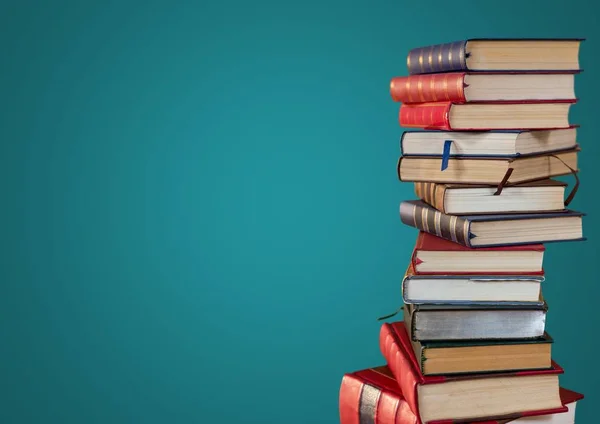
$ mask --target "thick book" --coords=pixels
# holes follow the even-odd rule
[[[456,131],[452,132],[439,130],[407,130],[402,133],[400,141],[401,154],[405,156],[464,157],[514,157],[573,149],[577,148],[577,126],[572,126],[568,128],[551,130],[505,130],[483,131]]]
[[[415,244],[411,259],[412,267],[415,273],[421,275],[450,275],[454,274],[485,275],[492,273],[498,275],[544,275],[543,266],[543,259],[546,247],[542,244],[524,245],[505,247],[479,248],[469,248],[457,243],[420,231]]]
[[[570,108],[577,100],[526,102],[487,102],[455,103],[446,101],[412,104],[401,104],[399,112],[399,122],[401,127],[444,130],[449,131],[515,130],[544,130],[564,128],[570,127],[569,116]]]
[[[402,393],[401,389],[388,366],[379,366],[371,368],[344,374],[339,391],[339,408],[340,424],[421,424],[422,422],[410,408]],[[567,412],[551,414],[543,414],[543,410],[522,414],[521,418],[499,420],[469,421],[474,424],[505,424],[509,422],[529,422],[528,417],[535,418],[534,422],[553,423],[574,423],[575,404],[584,396],[580,394],[561,387],[560,392],[561,402],[568,408]],[[561,421],[560,418],[571,418],[571,421]],[[553,417],[559,417],[558,421],[553,421]]]
[[[485,305],[497,306],[502,305],[511,305],[518,306],[523,304],[543,306],[544,302],[541,287],[545,276],[525,275],[496,275],[489,273],[484,275],[454,274],[445,274],[430,275],[416,274],[411,263],[406,272],[402,282],[402,296],[405,304],[449,304],[470,306]]]
[[[544,336],[548,305],[544,302],[541,306],[537,304],[506,305],[502,304],[492,305],[418,304],[404,304],[404,320],[410,335],[410,340],[421,341],[453,341],[486,340],[535,339]]]
[[[539,73],[545,71],[580,71],[579,56],[579,49],[583,38],[561,39],[536,39],[474,38],[465,40],[415,48],[410,50],[407,56],[407,66],[409,74],[419,74],[464,71],[478,71],[482,72],[497,71],[523,71]]]
[[[551,367],[551,348],[554,340],[546,333],[543,337],[535,339],[499,340],[437,341],[410,341],[422,375],[443,375],[477,373],[485,373],[528,370],[547,369]]]
[[[578,173],[578,158],[579,148],[573,150],[516,157],[488,157],[448,158],[444,167],[442,157],[421,156],[400,156],[397,165],[397,174],[400,181],[405,182],[423,182],[496,185],[502,183],[506,185],[537,181],[554,177]]]
[[[497,187],[481,184],[447,184],[431,182],[414,182],[415,195],[432,207],[443,213],[453,215],[488,214],[492,213],[541,212],[557,212],[565,209],[565,195],[566,183],[552,179],[547,179],[505,186],[500,195],[496,195]]]
[[[583,213],[567,209],[561,212],[502,214],[496,215],[492,214],[470,215],[461,216],[444,214],[420,200],[402,201],[399,208],[401,222],[425,232],[471,248],[511,246],[533,244],[542,244],[561,241],[583,241]]]
[[[507,101],[571,100],[575,100],[575,73],[548,73],[542,74],[520,73],[476,73],[456,72],[448,73],[421,75],[412,75],[404,77],[394,77],[390,82],[390,94],[394,101],[408,104],[447,101],[459,103]]]
[[[491,374],[457,375],[445,376],[425,376],[421,372],[403,324],[400,322],[393,324],[384,323],[380,332],[380,349],[391,372],[395,377],[403,395],[411,410],[425,423],[456,422],[467,422],[479,420],[505,419],[516,418],[524,414],[545,414],[566,412],[567,408],[562,404],[560,396],[559,376],[564,370],[554,361],[550,369],[544,370],[508,372]]]

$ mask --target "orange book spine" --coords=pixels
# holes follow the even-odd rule
[[[415,192],[416,196],[434,208],[441,212],[445,214],[445,198],[446,190],[447,186],[442,184],[438,184],[430,182],[417,182],[414,184]]]
[[[428,129],[451,130],[449,119],[449,114],[452,102],[438,102],[436,103],[408,104],[402,104],[400,108],[399,115],[400,126],[405,127],[412,127]]]
[[[466,102],[465,94],[464,90],[465,86],[464,79],[465,73],[444,73],[446,74],[414,75],[406,77],[396,77],[391,80],[390,85],[390,93],[393,100],[399,102],[410,104],[417,103],[439,102],[442,101],[447,102],[462,103]]]

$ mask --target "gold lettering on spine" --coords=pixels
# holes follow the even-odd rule
[[[450,220],[450,230],[452,241],[457,242],[456,230],[457,216],[452,216]]]
[[[418,78],[417,87],[418,95],[421,102],[425,102],[423,94],[422,80],[420,75]]]
[[[423,63],[423,49],[420,49],[419,52],[419,56],[418,60],[421,72],[423,73],[424,72]]]
[[[449,65],[449,69],[454,69],[452,62],[452,51],[453,45],[450,45],[448,55]]]
[[[460,48],[459,51],[459,57],[461,65],[461,69],[462,68],[464,67],[466,70],[466,62],[465,57],[466,43],[463,43]]]
[[[446,100],[450,100],[450,99],[448,91],[448,74],[446,74],[445,76],[444,74],[443,84],[442,84],[444,95]]]
[[[431,46],[431,50],[428,56],[428,59],[429,71],[432,72],[434,71],[433,64],[433,56],[434,46]]]
[[[425,232],[429,232],[429,227],[427,222],[428,208],[424,207],[423,207],[421,211],[421,217],[422,221],[423,229]]]
[[[441,232],[441,222],[442,214],[436,211],[434,220],[435,226],[435,232],[437,236],[441,237],[442,233]]]
[[[463,230],[464,237],[464,241],[465,245],[470,247],[469,227],[469,221],[466,219],[465,218]]]
[[[407,59],[406,61],[407,67],[410,73],[411,70],[410,67],[411,69],[411,57],[412,51],[407,55]]]
[[[417,212],[417,207],[414,203],[413,205],[412,215],[414,222],[414,227],[417,228],[418,228],[417,223],[417,215],[416,210]]]
[[[408,99],[409,102],[412,102],[412,97],[410,87],[411,89],[411,79],[409,76],[406,80],[405,86]]]
[[[440,71],[443,69],[442,54],[443,46],[441,45],[439,45],[439,52],[437,56],[438,66],[438,71]]]
[[[436,196],[435,198],[436,190],[436,184],[434,183],[430,183],[429,191],[429,195],[431,200],[431,204],[435,207],[437,202],[436,201]]]

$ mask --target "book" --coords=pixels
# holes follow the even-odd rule
[[[411,257],[412,268],[416,274],[425,275],[431,274],[435,275],[466,274],[473,275],[484,274],[509,275],[513,274],[528,275],[543,275],[543,259],[546,247],[542,244],[524,245],[505,247],[477,248],[470,248],[433,235],[420,230]]]
[[[583,241],[583,213],[567,209],[561,212],[528,213],[510,214],[466,215],[460,216],[443,214],[420,200],[402,201],[399,210],[401,222],[420,230],[468,247],[477,248],[549,243],[561,241]]]
[[[494,305],[412,304],[404,304],[404,320],[410,335],[410,340],[429,341],[503,340],[520,339],[533,339],[542,337],[545,331],[546,316],[548,307],[545,301],[542,305],[534,304],[522,304],[518,306],[498,304]]]
[[[505,186],[500,195],[496,195],[497,187],[480,184],[449,184],[430,182],[415,182],[414,187],[416,196],[432,207],[443,213],[453,215],[529,212],[557,212],[565,209],[565,195],[566,183],[552,179],[547,179]]]
[[[339,408],[340,424],[363,424],[367,423],[386,424],[422,424],[421,420],[411,409],[403,395],[400,386],[387,366],[384,365],[344,374],[339,391]],[[527,413],[515,414],[512,419],[477,421],[469,421],[474,424],[499,424],[527,422],[560,423],[574,423],[575,409],[576,402],[583,398],[583,395],[561,387],[559,393],[561,401],[564,406],[560,413],[546,414],[542,411],[534,411]],[[561,412],[566,408],[568,412]]]
[[[412,104],[403,103],[400,107],[399,114],[399,122],[401,127],[445,130],[449,131],[488,130],[495,130],[554,129],[570,127],[569,118],[570,108],[577,100],[553,101],[530,103],[509,103],[505,102],[485,103],[454,103],[446,101]]]
[[[547,369],[551,367],[551,348],[554,340],[546,333],[542,337],[537,339],[495,340],[443,341],[410,341],[422,375],[442,375],[512,371]],[[390,325],[403,325],[394,323]]]
[[[518,306],[524,304],[535,304],[543,307],[541,285],[544,280],[544,275],[501,275],[487,274],[483,275],[451,274],[424,275],[415,273],[411,262],[402,281],[402,296],[405,304],[449,304],[470,306],[481,305],[511,305]]]
[[[575,73],[548,73],[542,74],[520,73],[478,73],[454,72],[423,75],[412,75],[404,77],[395,77],[390,82],[390,93],[393,100],[397,102],[408,103],[424,103],[442,101],[458,103],[509,101],[569,100],[575,100]]]
[[[442,157],[447,150],[448,157],[488,157],[492,156],[513,157],[573,149],[577,148],[577,126],[572,126],[568,128],[549,130],[497,130],[484,132],[480,131],[459,131],[451,132],[440,130],[407,130],[402,133],[400,141],[400,148],[403,156],[429,156]]]
[[[546,414],[562,412],[566,412],[567,408],[562,404],[559,389],[559,376],[564,371],[554,360],[549,369],[488,374],[432,376],[426,376],[421,373],[407,334],[401,322],[396,325],[384,323],[380,331],[380,349],[392,374],[396,379],[403,395],[411,410],[420,418],[423,423],[483,420],[514,418],[520,414],[533,412]]]
[[[418,74],[463,71],[528,71],[533,72],[566,70],[571,71],[580,70],[579,57],[579,49],[583,38],[560,39],[541,39],[473,38],[465,40],[414,48],[409,51],[406,61],[409,74]]]
[[[498,185],[503,181],[507,184],[514,184],[537,181],[554,177],[578,173],[578,156],[579,148],[571,150],[558,152],[554,154],[542,154],[514,157],[487,157],[447,158],[446,167],[442,167],[442,157],[421,156],[400,156],[397,165],[397,172],[399,180],[405,182],[423,182]]]

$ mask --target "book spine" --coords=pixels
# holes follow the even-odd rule
[[[449,119],[449,113],[452,102],[438,102],[436,103],[410,104],[402,104],[399,113],[399,118],[400,126],[405,127],[423,128],[426,129],[451,130]]]
[[[394,101],[410,104],[413,103],[423,103],[443,101],[448,101],[458,103],[462,103],[466,102],[465,92],[464,73],[447,73],[443,74],[417,75],[393,78],[390,83],[390,93]]]
[[[340,424],[420,424],[420,422],[414,414],[405,400],[397,394],[380,388],[375,385],[368,383],[356,375],[347,374],[343,377],[339,395],[339,404]]]
[[[410,75],[418,74],[437,73],[459,71],[467,71],[466,58],[467,58],[466,49],[467,41],[451,42],[424,47],[416,48],[409,51],[407,58],[407,68]]]
[[[402,202],[400,205],[400,218],[403,223],[428,233],[462,245],[467,247],[471,247],[470,240],[470,220],[453,215],[444,214],[439,211],[429,207],[409,202]]]
[[[415,182],[415,194],[422,200],[431,206],[439,211],[444,214],[446,213],[445,208],[445,195],[447,188],[447,186],[443,184],[438,184],[430,182]]]
[[[381,352],[387,362],[389,368],[397,381],[403,396],[410,408],[416,416],[420,416],[418,404],[418,395],[417,390],[420,380],[411,366],[410,359],[406,356],[396,340],[392,326],[386,323],[381,326],[379,341]]]

